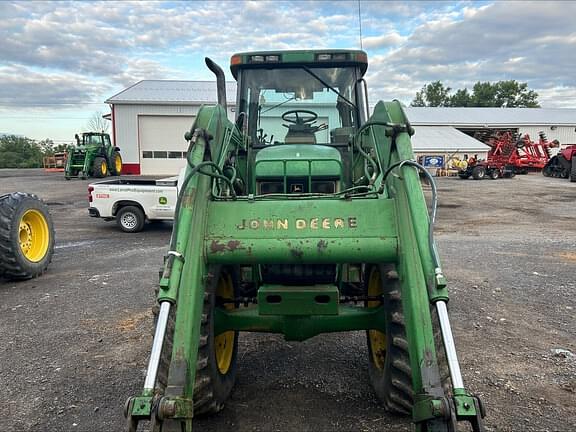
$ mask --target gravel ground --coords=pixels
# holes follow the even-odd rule
[[[576,353],[575,301],[576,245],[576,184],[564,180],[547,178],[534,174],[507,180],[466,181],[455,178],[439,178],[440,203],[437,239],[451,293],[450,312],[465,383],[487,403],[487,431],[575,431],[576,423],[576,358],[555,355],[552,350],[560,348]],[[65,181],[61,173],[47,174],[39,170],[0,170],[0,194],[16,190],[36,193],[48,203],[56,226],[57,245],[49,272],[36,280],[18,283],[0,282],[0,388],[0,431],[120,431],[124,425],[122,410],[125,399],[140,392],[151,344],[151,303],[158,270],[169,241],[171,223],[148,225],[143,233],[125,235],[111,223],[87,217],[87,181]],[[361,332],[318,336],[303,343],[287,342],[277,335],[241,334],[238,381],[226,409],[215,418],[196,420],[197,430],[227,431],[358,430],[410,431],[409,420],[389,415],[379,406],[368,382],[365,337]]]

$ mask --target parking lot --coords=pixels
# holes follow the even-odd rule
[[[576,431],[576,357],[553,351],[560,348],[576,354],[576,183],[532,174],[507,180],[462,180],[452,177],[438,179],[440,204],[436,236],[451,294],[450,312],[465,383],[484,400],[488,412],[486,423],[489,431]],[[0,281],[0,431],[119,431],[124,427],[123,402],[140,391],[151,345],[152,318],[150,312],[158,271],[170,237],[171,223],[149,224],[142,233],[125,234],[112,223],[87,217],[87,180],[65,181],[62,173],[45,173],[40,170],[0,170],[0,192],[21,191],[36,193],[48,203],[56,228],[56,250],[49,271],[38,279],[17,283]],[[368,382],[365,334],[358,332],[318,336],[303,343],[287,342],[277,335],[244,334],[240,336],[238,382],[224,411],[214,418],[197,420],[198,430],[222,431],[363,430],[410,431],[409,419],[390,416],[379,406]]]

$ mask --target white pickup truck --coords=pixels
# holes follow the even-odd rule
[[[178,176],[158,180],[144,179],[127,179],[123,178],[103,181],[90,184],[88,188],[89,202],[89,214],[93,217],[99,217],[105,220],[116,220],[117,224],[121,230],[132,233],[141,231],[147,221],[173,220],[178,194]]]

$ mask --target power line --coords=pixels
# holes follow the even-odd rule
[[[361,11],[361,7],[360,0],[358,0],[358,13],[359,29],[360,47],[361,51],[363,49],[362,38],[362,28]]]

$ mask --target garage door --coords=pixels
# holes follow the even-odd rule
[[[187,143],[184,138],[185,132],[189,131],[194,121],[195,116],[138,116],[138,122],[139,132],[140,168],[142,175],[177,175],[182,167],[186,166],[186,158]]]

